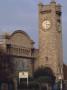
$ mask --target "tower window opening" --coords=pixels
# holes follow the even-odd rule
[[[45,59],[46,57],[46,61],[48,61],[48,57],[46,55]]]

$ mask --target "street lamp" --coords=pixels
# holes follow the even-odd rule
[[[63,86],[62,82],[62,78],[61,74],[58,78],[60,81],[60,90],[62,90]]]

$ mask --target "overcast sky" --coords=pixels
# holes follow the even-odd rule
[[[38,5],[38,0],[0,0],[0,33],[5,32],[12,32],[18,29],[20,29],[26,31],[30,36],[36,43],[35,45],[37,48],[38,42],[38,8],[37,3]],[[63,44],[64,58],[64,62],[67,63],[67,29],[66,31],[67,25],[67,0],[55,0],[62,5],[62,13],[63,11],[62,15],[62,19],[63,35]],[[45,4],[50,2],[50,0],[40,0]]]

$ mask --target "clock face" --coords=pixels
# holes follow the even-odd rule
[[[51,25],[50,21],[48,20],[44,20],[46,21],[43,21],[42,25],[43,29],[49,29]]]

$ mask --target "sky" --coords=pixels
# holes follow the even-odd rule
[[[14,31],[17,30],[22,30],[28,33],[28,34],[35,42],[35,47],[38,47],[38,2],[39,0],[0,0],[0,34],[4,33],[5,32],[9,32],[9,33]],[[63,38],[62,36],[63,40],[63,51],[64,63],[66,63],[67,65],[67,39],[66,41],[67,37],[67,29],[66,31],[67,25],[67,17],[66,19],[67,15],[67,0],[56,0],[58,4],[59,2],[62,6],[62,30],[63,34],[62,32]],[[46,4],[50,2],[50,0],[41,0],[44,4]]]

